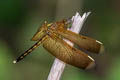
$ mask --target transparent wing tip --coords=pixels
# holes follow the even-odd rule
[[[104,48],[103,43],[99,42],[101,41],[96,40],[96,42],[100,44],[100,47],[99,54],[102,54],[104,52]]]
[[[99,54],[102,54],[104,51],[104,46],[102,44],[100,48]]]
[[[86,68],[87,69],[85,70],[90,69],[95,67],[95,62],[91,62]]]
[[[88,58],[90,58],[92,62],[90,62],[88,66],[87,65],[86,69],[90,69],[95,67],[95,61],[92,57],[88,56]]]

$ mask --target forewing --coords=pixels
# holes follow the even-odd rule
[[[98,54],[103,52],[104,50],[103,44],[100,42],[94,39],[84,36],[77,34],[71,31],[67,30],[63,28],[64,29],[58,29],[53,31],[57,34],[59,34],[65,38],[71,41],[76,44],[80,47],[88,51],[93,52]]]
[[[73,47],[72,47],[69,45],[64,41],[63,40],[52,35],[49,37],[48,35],[48,37],[43,43],[43,47],[52,54],[52,55],[66,63],[70,64],[77,67],[84,69],[90,68],[94,66],[94,60],[89,56],[83,52]]]

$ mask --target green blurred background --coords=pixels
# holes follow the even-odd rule
[[[75,67],[68,65],[66,67],[61,80],[120,80],[120,63],[119,65],[120,59],[120,55],[119,51],[120,47],[120,39],[119,35],[120,31],[120,0],[0,0],[0,80],[46,80],[53,62],[54,61],[54,57],[50,54],[41,46],[34,51],[33,51],[31,55],[27,56],[24,60],[17,64],[13,64],[12,61],[28,48],[36,42],[32,41],[29,41],[37,30],[37,29],[46,19],[48,22],[52,22],[73,16],[78,11],[81,15],[85,12],[91,11],[92,12],[90,16],[88,18],[83,26],[81,33],[81,34],[92,37],[99,40],[104,43],[105,49],[105,53],[100,55],[90,54],[96,61],[96,69],[84,70],[79,69]]]

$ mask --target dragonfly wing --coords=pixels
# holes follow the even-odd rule
[[[47,25],[50,25],[46,23],[48,22],[45,21],[43,25],[40,27],[32,38],[31,40],[33,41],[37,41],[41,39],[42,37],[46,35],[46,32],[45,31],[47,27]]]
[[[91,52],[97,53],[98,54],[103,52],[104,50],[103,44],[100,42],[94,39],[84,36],[80,35],[68,30],[63,29],[61,30],[57,29],[59,30],[54,31],[56,30],[53,31],[58,34],[59,34],[65,38],[71,41],[79,46],[79,47]]]
[[[48,37],[43,43],[43,47],[52,54],[52,55],[61,60],[64,62],[69,64],[83,69],[87,69],[93,67],[94,65],[95,64],[93,59],[89,56],[83,52],[73,47],[72,47],[66,43],[66,42],[61,39],[57,37],[53,36],[53,33],[50,38],[48,35],[49,39]]]

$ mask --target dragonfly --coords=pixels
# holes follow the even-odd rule
[[[94,65],[95,67],[95,60],[83,51],[71,46],[62,39],[66,39],[77,45],[81,48],[85,50],[93,53],[98,54],[102,53],[104,51],[104,47],[102,43],[100,41],[93,39],[89,37],[84,36],[79,34],[77,34],[67,29],[72,22],[70,19],[65,19],[63,20],[51,23],[48,23],[46,20],[43,24],[37,31],[31,40],[33,41],[37,41],[34,45],[22,54],[15,60],[14,59],[13,63],[16,63],[20,61],[24,58],[34,50],[40,45],[42,44],[44,48],[54,56],[60,60],[66,63],[82,69],[88,69],[93,67]]]

